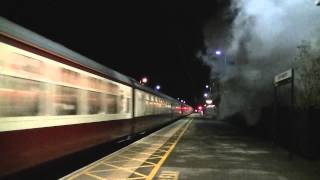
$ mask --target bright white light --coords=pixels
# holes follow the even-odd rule
[[[207,85],[204,87],[209,88],[209,85]]]
[[[148,81],[148,80],[145,76],[143,79],[142,77],[142,82],[145,83],[149,82]]]
[[[161,86],[160,88],[160,85],[156,85],[156,90],[160,90]]]
[[[206,102],[206,104],[212,104],[213,101],[211,99],[207,99]]]
[[[204,97],[208,97],[208,93],[204,93]]]
[[[214,53],[217,55],[221,55],[221,51],[218,50]]]

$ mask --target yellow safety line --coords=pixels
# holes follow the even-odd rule
[[[148,177],[145,175],[132,170],[128,169],[113,165],[105,163],[103,163],[103,164],[119,169],[125,171],[130,172],[134,174],[138,175],[142,177]]]
[[[137,177],[133,178],[126,178],[132,180],[137,180],[142,179],[140,180],[145,180],[145,178]]]
[[[158,148],[153,148],[149,147],[148,149],[159,150],[157,151],[168,152],[165,150],[160,149],[160,147]]]
[[[127,157],[122,155],[118,155],[118,156],[129,159],[141,162],[150,164],[155,165],[157,164],[151,162],[145,161],[139,159]]]
[[[173,150],[180,139],[189,126],[191,124],[192,120],[190,120],[183,130],[179,135],[175,142],[166,153],[163,157],[155,166],[155,168],[153,168],[151,172],[146,179],[147,180],[152,180],[154,176],[155,176],[162,165],[168,157]]]
[[[99,176],[94,175],[89,173],[85,173],[85,175],[90,176],[97,179],[101,180],[105,180],[105,179]]]
[[[140,154],[144,154],[149,155],[149,157],[153,156],[154,158],[154,156],[161,157],[163,156],[155,155],[152,153],[153,154],[149,153],[140,152],[129,150],[127,151],[129,151]],[[134,154],[125,154],[128,155],[136,155]],[[149,159],[149,158],[148,157],[148,159]]]
[[[139,152],[127,149],[129,150],[126,151],[128,151],[140,154],[151,155],[149,156],[153,155],[149,153]],[[133,155],[135,154],[131,154],[129,155]]]
[[[163,157],[161,156],[157,156],[159,157],[150,157],[147,159],[158,159]]]
[[[104,170],[97,170],[89,171],[89,173],[102,172],[117,171],[120,169],[106,169]],[[129,167],[125,167],[125,168],[132,169],[137,169],[143,167],[152,167],[155,165],[142,165],[144,166],[140,166],[132,167],[133,166]]]

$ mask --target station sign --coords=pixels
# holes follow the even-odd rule
[[[274,79],[274,85],[276,86],[280,84],[284,84],[290,82],[292,78],[293,74],[293,69],[290,69],[286,71],[275,76]]]

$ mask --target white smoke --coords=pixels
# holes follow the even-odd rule
[[[222,85],[220,112],[221,117],[225,117],[233,114],[237,112],[242,112],[247,118],[249,124],[255,124],[260,112],[261,107],[272,102],[272,82],[273,76],[291,67],[297,52],[297,48],[303,40],[310,41],[314,53],[320,54],[320,8],[314,4],[314,0],[233,0],[230,10],[236,14],[230,32],[228,44],[220,45],[224,47],[229,47],[224,51],[229,63],[225,64],[221,63],[223,58],[213,61],[213,52],[216,47],[211,47],[209,42],[213,39],[205,39],[207,46],[207,54],[200,54],[203,60],[212,66],[212,74],[213,78],[219,77]],[[206,27],[205,31],[207,34],[211,27]],[[236,65],[230,65],[231,60]]]

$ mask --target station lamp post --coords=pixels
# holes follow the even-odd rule
[[[155,88],[158,92],[159,91],[161,87],[159,86],[161,85],[156,85]]]
[[[147,77],[143,77],[140,81],[140,84],[144,84],[143,85],[147,83],[148,82],[148,78]]]
[[[227,57],[224,52],[223,54],[222,51],[218,50],[216,50],[215,53],[218,57],[219,56],[223,55],[224,57],[224,63],[226,66],[227,61]]]

